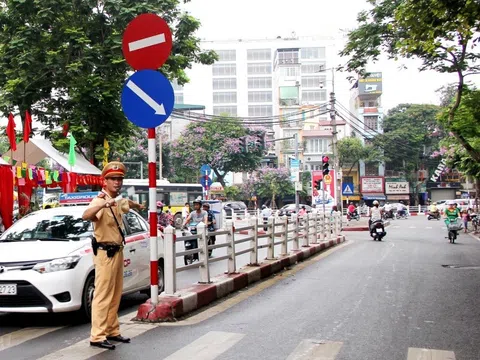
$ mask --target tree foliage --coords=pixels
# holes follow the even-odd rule
[[[369,11],[363,11],[358,16],[358,28],[349,33],[349,39],[341,54],[349,57],[346,66],[347,71],[354,71],[362,75],[366,74],[366,66],[370,60],[378,60],[381,54],[385,53],[391,60],[399,57],[420,59],[422,63],[420,70],[432,70],[442,73],[457,73],[458,80],[456,86],[456,100],[449,108],[448,119],[445,124],[447,128],[453,124],[456,111],[460,105],[464,87],[465,77],[480,72],[480,53],[477,49],[479,41],[478,30],[480,26],[480,7],[477,0],[461,0],[457,1],[443,0],[367,0],[374,7]],[[457,140],[476,161],[480,161],[480,152],[470,146],[469,142],[460,133],[453,130],[452,133]]]
[[[355,166],[358,165],[359,161],[363,161],[367,163],[378,163],[382,161],[383,157],[381,153],[375,146],[370,144],[366,146],[360,139],[356,137],[344,137],[337,142],[337,147],[339,159],[339,164],[341,168],[348,166],[351,166],[345,176],[349,176]]]
[[[65,149],[69,142],[54,129],[67,120],[81,150],[91,158],[101,158],[103,141],[105,137],[111,142],[118,140],[118,144],[124,144],[123,138],[130,137],[135,127],[126,120],[121,110],[119,101],[121,89],[130,69],[123,57],[121,47],[122,34],[129,21],[139,14],[149,12],[159,14],[168,22],[172,30],[174,43],[171,56],[161,70],[169,79],[177,79],[180,84],[188,81],[185,71],[194,61],[211,65],[217,56],[211,51],[203,52],[199,46],[200,40],[194,35],[200,25],[196,19],[179,9],[180,0],[94,0],[2,0],[0,5],[0,111],[4,114],[16,109],[24,116],[25,110],[30,109],[33,115],[48,126],[45,135],[54,139],[58,147]]]
[[[263,128],[246,128],[238,119],[222,117],[211,120],[190,123],[179,138],[170,144],[172,162],[175,169],[180,168],[199,175],[199,169],[204,164],[210,165],[218,181],[225,187],[225,175],[229,172],[253,171],[259,167],[264,154],[264,149],[258,145],[265,132]],[[247,153],[241,148],[241,137],[246,137],[246,142],[250,144]]]

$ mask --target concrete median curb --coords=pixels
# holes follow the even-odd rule
[[[367,224],[366,226],[362,226],[344,227],[341,232],[361,231],[369,231],[369,227]],[[391,224],[389,220],[388,220],[384,222],[384,226],[387,227]]]
[[[180,317],[184,316],[232,293],[240,290],[252,284],[268,277],[331,247],[335,246],[345,241],[345,235],[340,235],[334,240],[329,240],[293,251],[287,255],[271,260],[266,260],[258,265],[251,265],[241,268],[238,273],[222,275],[212,278],[212,283],[208,284],[196,284],[188,288],[179,290],[175,295],[160,295],[158,305],[151,304],[150,300],[140,306],[138,310],[137,315],[133,320],[147,322],[174,322]]]

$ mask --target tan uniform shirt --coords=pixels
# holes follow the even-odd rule
[[[96,215],[97,220],[94,223],[94,234],[98,243],[112,243],[122,245],[122,237],[119,231],[111,210],[112,209],[121,228],[124,229],[124,225],[122,219],[122,214],[128,213],[129,209],[128,199],[123,199],[118,202],[116,206],[101,209]],[[105,198],[101,198],[97,197],[91,201],[89,207],[105,204],[106,200],[111,199],[109,195],[105,193]]]

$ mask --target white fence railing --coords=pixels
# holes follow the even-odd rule
[[[227,220],[224,229],[208,232],[204,223],[197,224],[197,235],[176,237],[174,228],[170,226],[165,229],[164,238],[165,249],[164,256],[165,295],[173,295],[177,290],[177,273],[195,268],[199,268],[199,283],[211,283],[210,264],[221,261],[227,261],[226,272],[231,274],[237,271],[236,260],[238,256],[249,253],[251,266],[258,264],[258,249],[267,249],[267,259],[273,259],[277,256],[287,255],[289,242],[293,243],[292,250],[297,250],[302,246],[337,238],[341,231],[341,219],[340,212],[336,212],[331,217],[319,212],[314,212],[301,216],[292,215],[291,218],[283,217],[270,217],[265,225],[263,219],[255,216],[248,219],[248,225],[236,228],[232,220]],[[177,258],[198,253],[199,261],[177,268]],[[198,248],[177,252],[175,244],[196,239],[198,243]],[[228,254],[213,258],[208,257],[209,250],[218,249],[226,248]],[[208,240],[209,236],[219,236],[226,235],[226,242],[209,245]],[[238,244],[248,243],[248,248],[241,250],[237,250]],[[276,253],[274,248],[280,244],[280,253]],[[259,233],[259,229],[266,227],[267,231]],[[247,232],[246,236],[239,237],[240,232]]]

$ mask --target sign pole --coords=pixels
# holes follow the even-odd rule
[[[149,185],[149,211],[150,233],[150,260],[151,294],[151,303],[155,306],[158,302],[158,256],[157,229],[156,194],[156,143],[155,145],[156,133],[155,128],[148,128],[148,153]]]

